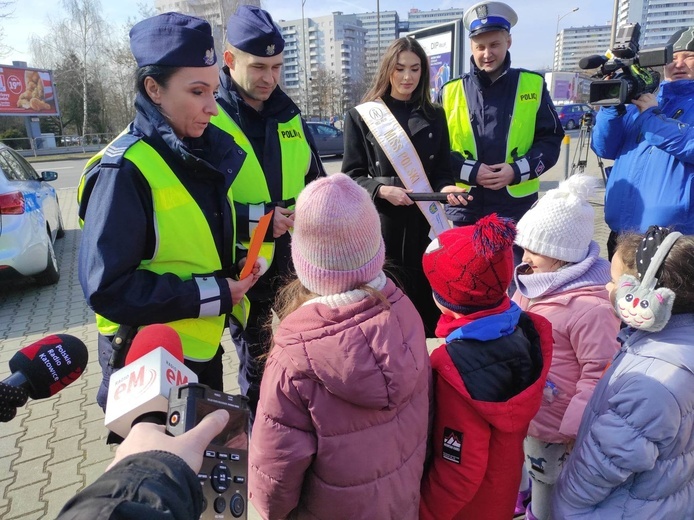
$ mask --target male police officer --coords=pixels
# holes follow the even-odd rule
[[[306,183],[326,174],[314,144],[298,108],[278,86],[283,60],[284,39],[269,13],[257,7],[242,4],[228,20],[224,65],[220,75],[221,86],[218,97],[220,112],[211,122],[230,133],[247,154],[246,160],[232,187],[234,195],[238,235],[241,240],[247,241],[262,215],[274,209],[273,222],[266,235],[262,253],[270,263],[270,268],[248,295],[251,302],[250,314],[246,328],[232,319],[230,327],[240,360],[239,383],[242,392],[249,397],[252,410],[256,407],[261,376],[255,359],[263,353],[268,337],[263,331],[272,311],[273,300],[282,279],[290,270],[290,236],[288,232],[293,225],[293,204]]]
[[[464,206],[448,207],[447,214],[453,223],[460,226],[476,222],[479,218],[494,212],[517,221],[538,200],[539,176],[557,162],[564,133],[542,77],[536,73],[510,67],[511,28],[517,21],[517,14],[505,3],[484,1],[474,5],[464,14],[464,24],[469,33],[471,44],[471,72],[443,86],[441,98],[447,117],[451,142],[453,171],[458,171],[461,183],[471,186],[474,199]]]

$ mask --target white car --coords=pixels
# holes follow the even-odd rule
[[[40,174],[20,155],[4,144],[0,144],[0,277],[32,276],[39,285],[55,284],[59,279],[59,270],[53,242],[64,235],[63,225],[56,190],[47,182],[57,179],[57,172],[45,171]]]

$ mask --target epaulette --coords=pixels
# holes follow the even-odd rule
[[[111,142],[105,150],[100,161],[101,165],[105,167],[120,167],[122,163],[124,155],[129,148],[141,139],[142,135],[135,135],[131,133],[126,133],[121,135]]]

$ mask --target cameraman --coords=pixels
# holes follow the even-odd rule
[[[605,219],[611,231],[607,246],[609,258],[613,255],[618,234],[628,231],[643,233],[652,225],[672,227],[685,234],[694,234],[694,208],[691,181],[694,173],[694,53],[694,27],[678,30],[667,43],[673,45],[673,61],[664,67],[665,80],[656,95],[644,93],[627,106],[604,107],[597,113],[591,149],[601,158],[616,159],[607,181],[605,203]]]

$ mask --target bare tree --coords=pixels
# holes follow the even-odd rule
[[[311,87],[313,96],[312,107],[314,115],[317,111],[319,119],[326,119],[331,116],[342,113],[342,80],[333,72],[327,70],[324,66],[320,66],[312,76]]]
[[[3,26],[0,26],[0,57],[4,57],[9,55],[13,50],[11,46],[6,43],[6,40]],[[0,1],[0,19],[4,21],[5,19],[10,18],[13,12],[9,9],[14,3],[14,1]]]
[[[87,133],[88,123],[88,71],[94,54],[98,51],[104,24],[100,14],[101,6],[100,0],[62,0],[63,7],[67,10],[68,17],[63,23],[63,31],[70,41],[74,42],[83,66],[82,84],[83,90],[83,118],[84,126],[83,133]]]
[[[89,89],[90,79],[96,76],[100,54],[105,45],[104,22],[100,15],[101,7],[100,0],[61,0],[67,15],[64,19],[49,22],[47,35],[43,37],[35,36],[31,37],[31,49],[33,60],[38,66],[55,69],[67,62],[79,69],[71,71],[81,79],[81,95],[82,111],[81,124],[76,124],[83,135],[87,132],[90,124],[89,101],[97,95],[97,91]],[[98,100],[97,105],[103,105],[103,100]],[[71,73],[63,69],[62,73]]]

